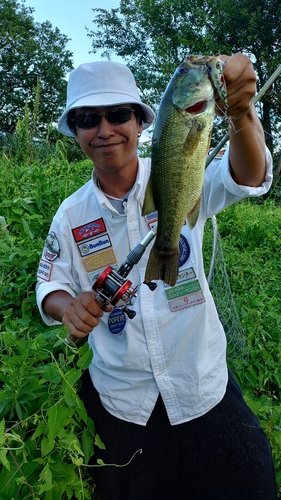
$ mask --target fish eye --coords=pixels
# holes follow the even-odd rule
[[[188,71],[188,69],[184,67],[180,67],[178,71],[179,71],[180,74],[186,74]]]

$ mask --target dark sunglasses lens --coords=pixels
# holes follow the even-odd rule
[[[85,113],[77,115],[76,115],[74,120],[76,125],[80,128],[83,129],[88,129],[96,127],[100,122],[101,118],[99,114],[95,113]]]
[[[130,120],[133,110],[129,108],[118,108],[118,109],[110,111],[106,114],[106,117],[110,123],[115,124],[119,124],[124,123]]]
[[[129,108],[118,108],[103,114],[94,113],[90,112],[81,114],[75,116],[74,121],[77,126],[82,129],[90,129],[96,127],[100,124],[102,116],[105,116],[108,122],[112,124],[121,124],[126,122],[130,120],[133,110]]]

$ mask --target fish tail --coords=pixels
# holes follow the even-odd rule
[[[154,280],[161,280],[170,286],[174,286],[176,282],[178,277],[179,263],[179,250],[180,249],[176,248],[172,251],[168,252],[158,250],[156,246],[154,245],[151,250],[148,261],[146,269],[145,278],[145,283]]]

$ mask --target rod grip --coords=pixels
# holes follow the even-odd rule
[[[68,334],[64,341],[67,345],[71,346],[75,345],[80,338],[81,337],[76,337],[71,334]],[[104,310],[106,303],[107,302],[97,295],[95,298],[95,301],[102,310]]]

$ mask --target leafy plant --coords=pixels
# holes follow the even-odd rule
[[[86,467],[93,452],[93,446],[104,446],[95,432],[94,424],[88,417],[78,394],[81,374],[89,365],[92,355],[87,343],[77,349],[67,347],[63,340],[66,334],[63,328],[49,328],[43,325],[37,309],[34,291],[38,261],[52,217],[60,202],[86,180],[91,171],[91,162],[85,161],[69,166],[63,152],[63,144],[58,143],[56,149],[43,165],[36,160],[31,165],[28,156],[23,155],[21,164],[14,156],[8,157],[4,154],[1,160],[0,190],[4,195],[0,204],[0,317],[0,336],[1,352],[0,375],[0,462],[2,466],[0,474],[0,498],[4,500],[34,498],[48,500],[93,498],[93,484]]]
[[[244,358],[236,359],[232,364],[232,368],[244,391],[246,401],[258,417],[270,441],[276,470],[280,499],[281,497],[281,375],[280,371],[281,355],[281,334],[280,297],[281,290],[280,277],[281,267],[280,260],[281,242],[280,238],[281,216],[281,206],[276,202],[274,192],[272,200],[269,196],[262,204],[257,204],[247,200],[231,207],[219,215],[219,225],[223,243],[224,255],[231,285],[247,341],[247,354]]]
[[[67,162],[65,142],[58,140],[51,151],[46,145],[46,156],[38,156],[35,147],[32,163],[26,154],[20,160],[6,150],[0,160],[0,191],[3,195],[0,200],[0,348],[0,464],[0,500],[24,499],[62,500],[95,498],[94,486],[88,472],[89,459],[95,446],[103,446],[95,432],[94,423],[88,417],[79,395],[81,372],[87,368],[92,355],[87,343],[77,348],[69,348],[64,342],[65,332],[63,327],[46,327],[39,316],[34,293],[36,268],[52,218],[61,201],[90,178],[92,167],[90,160]],[[231,368],[243,389],[246,401],[258,417],[270,441],[281,498],[281,416],[280,339],[281,325],[279,301],[280,293],[280,238],[281,208],[275,195],[259,203],[244,201],[219,213],[218,222],[229,279],[247,342],[245,356],[230,358]]]
[[[2,363],[0,373],[0,379],[2,388],[0,396],[0,441],[1,445],[0,458],[3,466],[0,476],[0,499],[39,498],[53,499],[70,498],[84,499],[92,498],[86,480],[82,476],[81,467],[87,465],[93,452],[93,445],[102,446],[98,436],[95,436],[94,424],[88,417],[83,404],[77,393],[82,370],[87,368],[92,357],[92,352],[86,343],[78,349],[68,349],[62,339],[63,329],[47,329],[41,326],[35,326],[31,318],[13,319],[12,311],[7,311],[1,333],[1,353]]]

